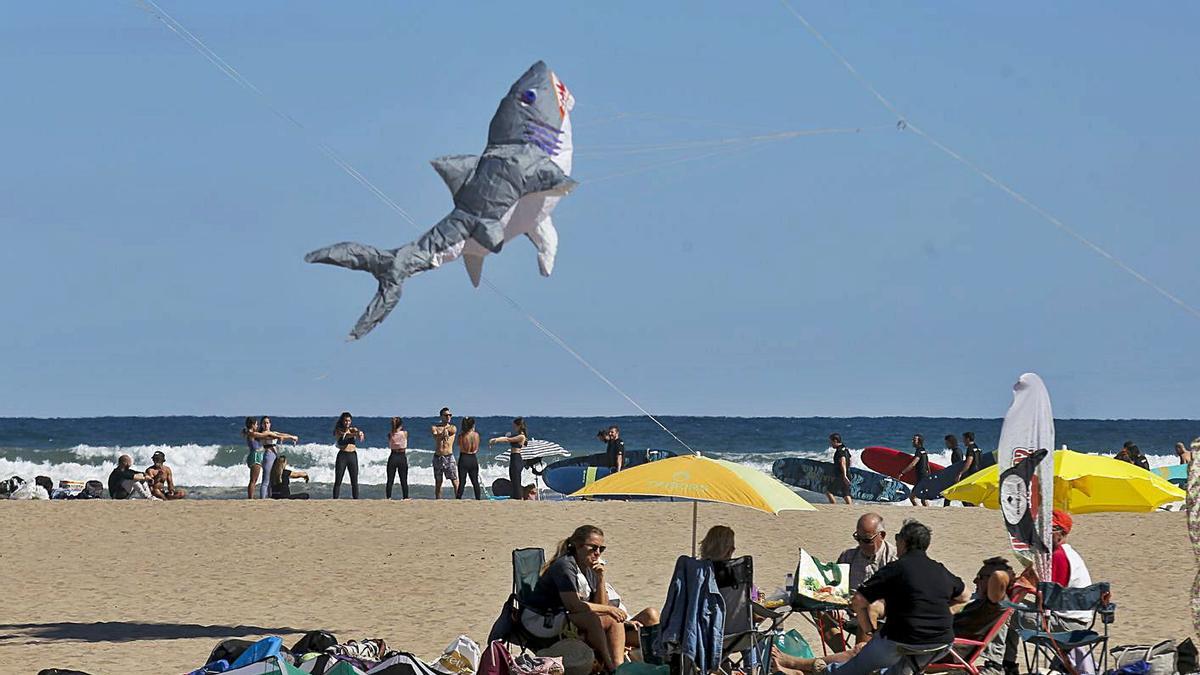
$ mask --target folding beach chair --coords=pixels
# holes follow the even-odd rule
[[[915,645],[899,643],[895,643],[903,657],[899,664],[887,669],[888,675],[918,675],[925,672],[931,664],[951,650],[951,644],[923,645]]]
[[[964,671],[970,675],[979,675],[979,671],[975,663],[984,651],[989,643],[1003,630],[1007,627],[1009,619],[1015,611],[1007,606],[981,640],[974,640],[956,637],[947,656],[926,666],[923,672],[932,673],[939,673],[959,671]]]
[[[499,618],[493,626],[487,642],[501,640],[518,646],[523,650],[538,650],[550,646],[558,641],[559,637],[543,638],[533,635],[526,629],[521,620],[522,614],[525,610],[542,613],[531,607],[528,603],[540,576],[545,560],[544,550],[540,548],[523,548],[512,550],[512,562],[513,580],[512,593],[506,601]],[[553,613],[545,616],[548,622],[553,621]]]
[[[752,602],[751,593],[753,574],[753,561],[750,555],[726,561],[712,561],[719,591],[725,603],[725,614],[722,671],[728,673],[736,670],[746,673],[768,674],[771,640],[785,616]],[[771,621],[765,630],[759,627],[756,618]]]
[[[1005,607],[1024,614],[1036,616],[1039,628],[1035,629],[1020,629],[1018,634],[1023,644],[1023,652],[1029,672],[1037,672],[1043,658],[1050,669],[1069,672],[1069,667],[1062,662],[1070,652],[1078,649],[1094,660],[1099,649],[1097,672],[1104,672],[1107,664],[1108,626],[1114,621],[1116,605],[1111,602],[1110,583],[1102,582],[1083,588],[1066,588],[1051,582],[1039,582],[1036,593],[1037,600],[1032,605],[1003,603]],[[1058,611],[1091,611],[1092,618],[1087,628],[1064,631],[1048,630],[1049,623],[1054,621],[1053,617],[1047,618],[1046,614]],[[1098,618],[1103,626],[1103,634],[1095,630]]]

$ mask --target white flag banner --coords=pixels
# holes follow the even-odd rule
[[[1000,476],[1000,506],[1015,554],[1028,564],[1033,564],[1040,579],[1050,580],[1051,525],[1053,508],[1055,429],[1049,395],[1041,378],[1033,373],[1024,373],[1013,387],[1013,401],[1005,416],[997,451],[997,460]],[[1031,455],[1038,465],[1034,471],[1028,466],[1015,469]]]

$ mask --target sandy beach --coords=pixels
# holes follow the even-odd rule
[[[690,503],[594,503],[384,502],[352,502],[0,502],[4,601],[0,626],[0,672],[29,674],[46,667],[74,668],[97,674],[134,672],[181,673],[200,666],[219,638],[282,635],[288,645],[306,629],[327,629],[343,640],[382,637],[390,646],[432,659],[460,632],[482,642],[511,587],[510,550],[528,545],[550,548],[579,524],[593,523],[606,530],[611,579],[633,609],[661,605],[675,558],[690,548]],[[1190,636],[1189,592],[1195,568],[1182,513],[1080,515],[1070,540],[1086,559],[1094,579],[1112,581],[1118,611],[1113,645]],[[827,559],[853,544],[849,536],[864,507],[818,506],[818,511],[771,516],[741,508],[702,503],[699,510],[700,532],[715,524],[729,524],[737,532],[737,553],[754,555],[757,585],[772,591],[795,566],[799,546]],[[935,529],[931,555],[969,582],[983,557],[1008,554],[999,513],[984,509],[883,507],[891,534],[906,517],[918,517]],[[807,626],[794,617],[791,626]]]

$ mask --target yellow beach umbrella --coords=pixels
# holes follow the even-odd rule
[[[695,551],[697,513],[697,504],[701,501],[724,503],[747,507],[774,514],[787,510],[816,510],[813,506],[782,483],[760,471],[732,462],[695,455],[687,455],[650,462],[612,474],[570,495],[576,497],[631,496],[678,498],[693,501],[693,555]]]
[[[1134,465],[1107,457],[1080,453],[1068,450],[1059,450],[1054,453],[1054,506],[1075,514],[1106,512],[1148,512],[1168,503],[1185,500],[1184,491],[1157,475]],[[993,509],[998,508],[999,484],[999,467],[992,466],[968,477],[941,493],[947,499],[979,504]]]

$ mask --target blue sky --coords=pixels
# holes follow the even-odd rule
[[[436,155],[482,151],[488,120],[509,84],[537,58],[551,64],[577,97],[575,176],[585,182],[556,211],[561,246],[553,278],[538,276],[533,248],[519,241],[487,260],[487,275],[645,406],[660,413],[724,415],[1003,415],[1017,374],[1030,369],[1044,376],[1059,417],[1195,417],[1200,366],[1194,350],[1199,322],[895,123],[890,116],[779,3],[442,3],[162,2],[163,7],[427,227],[449,211],[450,198],[427,162]],[[6,3],[0,10],[4,154],[0,169],[0,305],[8,319],[0,336],[0,415],[193,414],[430,414],[445,403],[466,414],[629,414],[636,411],[486,289],[473,289],[459,263],[414,278],[390,320],[358,344],[341,341],[375,290],[370,276],[302,262],[305,251],[343,239],[394,247],[420,234],[320,154],[307,140],[132,2]],[[796,3],[796,7],[910,119],[1188,302],[1199,305],[1195,111],[1200,103],[1196,5],[1175,4]],[[862,127],[865,131],[697,151],[640,152],[649,146],[831,127]]]

